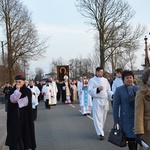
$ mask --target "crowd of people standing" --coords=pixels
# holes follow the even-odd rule
[[[89,81],[85,78],[87,77],[80,78],[80,82],[78,82],[78,92],[79,98],[82,114],[86,114],[86,109],[87,110],[92,111],[93,120],[95,129],[98,136],[100,140],[104,140],[104,135],[105,135],[104,131],[106,118],[107,117],[107,113],[109,109],[109,100],[112,104],[114,124],[112,127],[117,124],[121,124],[120,125],[122,129],[125,134],[128,147],[129,150],[144,150],[142,143],[144,140],[149,147],[146,149],[150,149],[150,109],[149,110],[150,100],[150,68],[145,70],[142,75],[143,85],[139,86],[135,80],[133,72],[128,70],[124,70],[121,68],[117,68],[115,71],[115,77],[111,82],[103,76],[104,72],[103,68],[97,66],[96,71],[96,75],[92,78]],[[85,87],[86,87],[88,92],[85,92]],[[85,81],[88,81],[87,84],[85,85]]]
[[[32,150],[36,149],[36,142],[35,138],[34,121],[38,118],[37,113],[38,109],[38,105],[43,99],[45,102],[45,108],[50,110],[51,106],[56,106],[58,100],[59,102],[62,97],[62,102],[66,104],[71,103],[75,100],[77,100],[77,88],[75,82],[75,81],[68,80],[68,78],[64,79],[64,81],[60,83],[59,81],[55,81],[54,79],[50,78],[49,78],[45,81],[40,80],[37,84],[32,80],[28,81],[20,74],[15,77],[13,85],[11,85],[8,83],[4,86],[0,88],[0,89],[2,104],[5,104],[5,110],[7,113],[7,133],[6,142],[5,144],[10,147],[8,148],[11,150],[28,150],[32,149]],[[65,93],[64,98],[63,100],[63,94],[64,93]],[[65,83],[67,82],[68,84]]]
[[[36,83],[32,80],[28,82],[25,78],[20,75],[16,76],[15,83],[12,87],[8,82],[1,90],[1,97],[3,97],[2,102],[6,105],[5,109],[7,112],[7,136],[6,143],[12,150],[16,147],[19,148],[23,146],[26,149],[35,149],[36,145],[34,131],[34,122],[37,118],[38,105],[40,101],[44,100],[46,109],[51,109],[52,106],[56,106],[58,101],[60,101],[65,104],[70,104],[78,100],[81,110],[81,114],[84,116],[88,115],[92,115],[95,129],[96,133],[101,141],[105,139],[105,134],[104,130],[105,126],[105,122],[107,117],[107,113],[109,109],[109,104],[111,101],[113,113],[114,124],[120,124],[120,125],[126,136],[126,140],[128,145],[129,150],[142,150],[142,139],[150,146],[150,111],[149,107],[150,99],[150,69],[145,70],[142,76],[143,86],[136,85],[134,81],[134,76],[133,72],[128,70],[124,70],[121,68],[117,68],[115,71],[115,78],[111,81],[104,77],[104,69],[100,67],[97,67],[95,76],[89,79],[85,76],[80,77],[79,81],[69,79],[67,75],[64,76],[64,81],[60,82],[52,78],[48,78],[47,80]],[[16,126],[14,129],[16,122],[13,120],[12,122],[12,117],[19,120],[22,115],[25,120],[29,117],[26,125],[27,129],[27,134],[23,131],[24,129],[22,123],[24,120],[19,121],[17,128],[20,124],[20,129],[18,133],[13,140],[11,134],[16,131]],[[31,139],[27,139],[27,135],[31,137]],[[24,146],[24,142],[29,144],[25,145]],[[31,105],[28,103],[31,102]],[[30,117],[28,116],[30,113]]]

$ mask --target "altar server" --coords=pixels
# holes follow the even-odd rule
[[[52,86],[53,92],[53,96],[51,97],[51,101],[52,103],[50,104],[55,106],[57,103],[57,93],[58,91],[56,83],[53,79],[54,78],[50,78],[50,85]]]
[[[50,109],[51,107],[51,102],[52,104],[51,99],[51,98],[53,95],[53,90],[51,84],[50,86],[50,81],[51,80],[47,79],[46,84],[43,86],[42,91],[43,96],[44,94],[45,107],[46,109]]]
[[[37,86],[34,85],[34,81],[32,79],[29,83],[28,89],[29,88],[31,90],[32,94],[32,102],[33,116],[33,118],[34,122],[37,118],[37,112],[38,98],[39,94],[40,96],[40,91]]]
[[[85,115],[83,116],[91,114],[92,108],[92,99],[88,92],[88,80],[84,75],[82,83],[82,94],[80,102],[80,104],[82,115]]]
[[[113,92],[111,90],[110,85],[107,79],[103,77],[103,68],[99,67],[97,67],[96,70],[96,76],[95,76],[89,80],[88,89],[89,94],[90,94],[93,99],[93,118],[94,124],[96,131],[97,134],[100,138],[100,140],[104,140],[104,127],[108,110],[109,110],[109,101],[107,100],[111,99],[112,101]]]

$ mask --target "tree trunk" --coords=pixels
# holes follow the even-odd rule
[[[8,67],[9,77],[9,81],[11,85],[14,81],[14,70],[13,65],[14,67],[12,57],[12,51],[10,42],[8,44]],[[9,40],[9,42],[10,41],[12,40]],[[7,38],[9,39],[9,37]]]
[[[100,67],[105,68],[105,60],[104,55],[105,57],[104,51],[105,53],[104,40],[104,36],[102,32],[100,30],[99,33],[99,37],[100,43],[99,41],[100,45],[99,48],[100,46]]]
[[[114,55],[112,55],[111,58],[112,70],[113,75],[115,70],[114,59]]]
[[[13,67],[9,67],[8,71],[9,73],[9,79],[11,86],[13,84],[14,80],[14,71]]]
[[[8,55],[7,60],[8,58],[7,62],[8,60],[8,67],[9,79],[10,85],[11,83],[11,86],[14,81],[14,77],[13,62],[13,53],[11,45],[12,44],[11,41],[11,33],[10,20],[8,14],[6,16],[6,31],[7,41]]]

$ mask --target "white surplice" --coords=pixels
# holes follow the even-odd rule
[[[89,114],[91,114],[92,108],[92,99],[88,92],[88,88],[89,87],[83,87],[81,97],[80,104],[82,115]],[[87,88],[87,91],[85,91],[84,90],[84,88]],[[85,94],[86,94],[86,100],[85,98]],[[88,93],[84,93],[86,92]]]
[[[122,78],[118,78],[118,77],[113,81],[112,88],[113,93],[115,93],[117,87],[122,86],[124,84],[122,80]]]
[[[93,113],[92,111],[93,116],[93,120],[95,128],[97,135],[101,135],[104,136],[104,127],[106,119],[107,113],[107,112],[109,109],[109,99],[112,100],[111,98],[113,94],[113,92],[111,90],[110,85],[107,79],[103,77],[99,77],[95,76],[89,80],[88,87],[88,91],[89,93],[93,99]],[[97,89],[99,86],[103,86],[104,89],[97,93]]]
[[[81,103],[82,93],[82,82],[79,81],[77,85],[78,94],[79,100],[80,104]]]
[[[37,86],[34,86],[33,84],[32,89],[29,85],[28,87],[32,92],[32,108],[35,109],[35,106],[39,105],[38,104],[38,97],[40,93],[40,91]],[[34,93],[34,94],[33,95],[33,93]]]
[[[53,96],[51,98],[51,103],[52,105],[56,105],[57,103],[57,93],[58,91],[56,83],[53,81],[51,81],[53,82],[49,84],[52,86],[53,92]]]
[[[42,90],[42,94],[44,94],[44,101],[49,100],[49,104],[53,103],[51,101],[51,96],[53,96],[53,90],[51,85],[49,83],[49,86],[45,85],[43,86]]]

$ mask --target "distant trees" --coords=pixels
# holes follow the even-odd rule
[[[6,65],[10,83],[12,83],[13,82],[15,73],[14,72],[14,68],[15,64],[19,63],[22,61],[28,61],[32,59],[36,59],[40,57],[45,52],[46,48],[45,44],[46,44],[47,39],[44,39],[40,41],[35,26],[32,22],[30,15],[31,17],[31,15],[28,10],[23,4],[23,3],[18,0],[1,0],[0,3],[0,17],[1,25],[4,31],[4,40],[6,44],[7,51],[5,51],[5,54],[7,61]]]
[[[43,69],[39,67],[40,68],[36,68],[36,75],[34,80],[36,81],[40,81],[42,78],[44,73]]]
[[[60,58],[53,59],[50,63],[50,69],[51,67],[50,72],[54,73],[55,72],[56,73],[57,66],[66,64],[65,59],[64,61],[62,57],[58,57]]]
[[[92,61],[87,57],[88,58],[81,58],[83,57],[77,58],[75,58],[69,59],[66,63],[65,60],[62,59],[64,58],[59,57],[61,58],[53,59],[51,63],[50,62],[51,73],[57,73],[57,66],[65,65],[69,65],[69,77],[73,79],[80,79],[78,78],[85,75],[86,77],[88,74],[89,73],[93,73],[92,66],[94,65],[90,62]],[[95,68],[94,69],[95,71]]]
[[[96,53],[99,57],[99,66],[106,68],[106,63],[110,62],[112,66],[112,70],[114,70],[117,65],[119,59],[118,58],[122,59],[122,58],[126,57],[125,54],[132,50],[133,51],[137,50],[139,46],[139,41],[140,37],[144,34],[145,28],[138,25],[135,29],[131,26],[130,22],[133,17],[135,13],[130,6],[127,1],[121,0],[76,0],[76,5],[78,10],[81,14],[83,16],[88,19],[88,23],[92,25],[95,30],[97,31],[98,39],[98,44]]]

